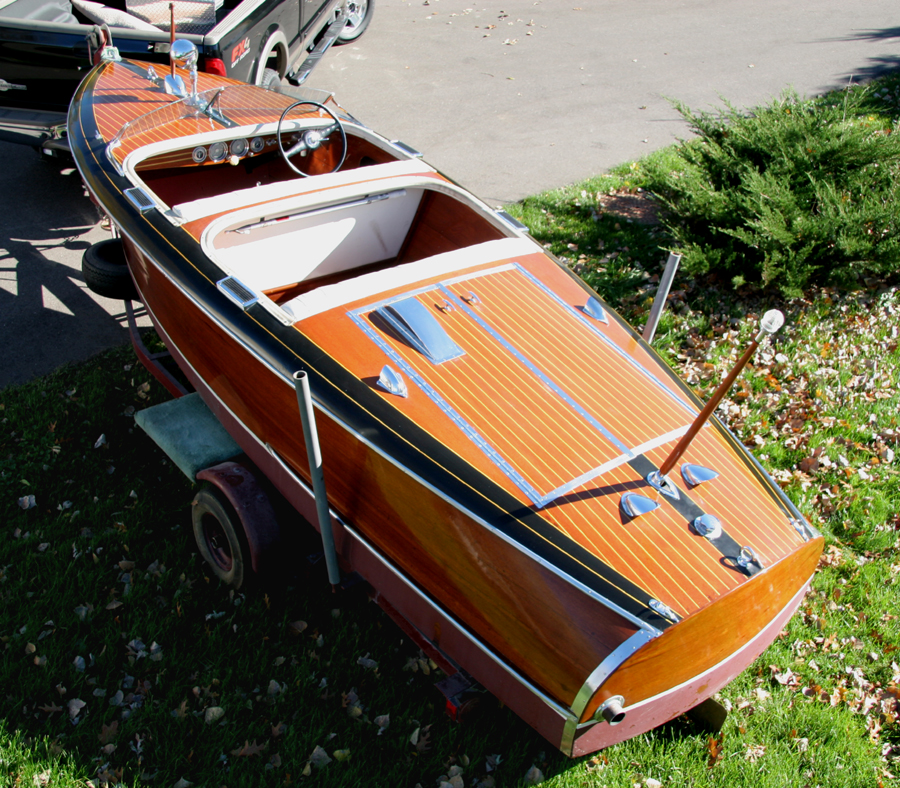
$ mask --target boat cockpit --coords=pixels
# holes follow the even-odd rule
[[[289,111],[284,96],[252,88],[257,106],[246,110],[235,104],[249,104],[245,86],[231,86],[201,100],[208,103],[195,132],[139,145],[122,157],[121,169],[135,186],[125,193],[141,204],[157,207],[164,217],[196,237],[206,255],[224,271],[220,289],[243,306],[259,302],[287,324],[400,283],[508,257],[515,245],[518,254],[535,252],[534,243],[524,237],[525,228],[503,212],[494,211],[438,174],[406,146],[386,140],[352,119],[329,98],[301,99]],[[142,120],[130,131],[125,128],[109,146],[111,154],[129,145],[129,137],[146,132],[153,123]],[[179,123],[194,122],[196,111],[187,106]],[[276,111],[258,105],[260,96],[274,102]],[[277,124],[270,119],[281,112]]]

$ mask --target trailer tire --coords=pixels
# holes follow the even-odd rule
[[[82,272],[85,283],[92,292],[103,297],[124,300],[133,300],[139,297],[128,268],[121,239],[107,239],[94,244],[86,249],[82,258]]]
[[[350,8],[350,17],[336,40],[335,45],[347,44],[356,40],[365,32],[371,21],[374,11],[375,0],[349,0],[344,4]]]
[[[240,589],[250,574],[251,559],[246,538],[236,510],[223,494],[211,484],[206,484],[196,495],[192,504],[192,520],[194,537],[201,555],[218,578],[225,584],[236,590]]]

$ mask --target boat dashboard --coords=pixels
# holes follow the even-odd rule
[[[295,166],[290,165],[279,148],[277,132],[269,124],[265,126],[246,126],[181,139],[179,145],[148,146],[127,160],[125,169],[134,185],[144,189],[155,202],[169,209],[180,204],[276,183],[297,181],[298,192],[314,186],[305,176],[318,176],[415,158],[417,152],[399,143],[391,143],[362,126],[344,124],[344,135],[333,134],[314,149],[301,151],[291,159]],[[297,128],[282,133],[282,145],[289,150],[300,143],[308,129]]]
[[[224,163],[235,165],[243,160],[256,158],[267,152],[278,151],[277,134],[242,136],[202,143],[191,147],[155,155],[142,162],[136,169],[140,171],[172,167],[208,166]],[[286,142],[295,143],[299,138],[299,134],[285,135]]]

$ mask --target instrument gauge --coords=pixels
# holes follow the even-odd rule
[[[244,157],[247,153],[249,149],[249,143],[247,139],[239,138],[231,142],[231,156]]]
[[[206,148],[202,146],[197,146],[192,152],[192,158],[195,163],[201,163],[205,161],[207,157],[207,152]]]
[[[261,137],[254,137],[250,142],[250,149],[252,153],[256,154],[262,152],[265,146],[265,140]]]
[[[228,146],[226,142],[217,142],[209,145],[209,160],[215,162],[219,162],[224,160],[228,153]]]

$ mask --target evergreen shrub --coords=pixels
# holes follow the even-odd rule
[[[746,113],[727,103],[719,113],[695,112],[675,101],[675,106],[697,136],[676,146],[682,166],[672,170],[670,158],[650,158],[645,165],[646,186],[664,207],[664,221],[683,257],[682,265],[687,273],[700,274],[716,271],[730,278],[735,285],[775,286],[788,296],[798,295],[808,283],[851,285],[868,276],[884,276],[900,269],[897,198],[900,181],[900,128],[895,120],[898,94],[866,87],[858,87],[812,100],[802,100],[791,90],[767,106]]]

